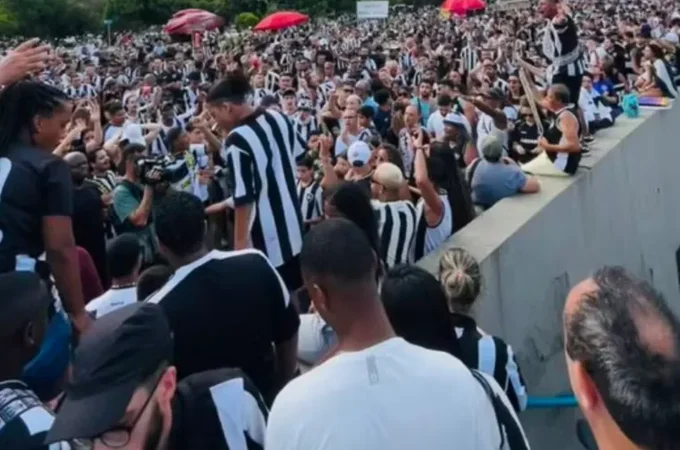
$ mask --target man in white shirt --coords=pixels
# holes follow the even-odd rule
[[[301,255],[301,267],[304,281],[315,309],[337,334],[338,342],[335,355],[311,371],[289,383],[275,400],[269,418],[265,444],[265,450],[372,450],[381,449],[400,450],[457,448],[471,450],[501,449],[499,427],[491,401],[482,387],[462,362],[448,354],[424,349],[396,337],[379,298],[377,281],[378,259],[365,233],[354,224],[344,219],[332,219],[323,222],[311,229],[306,235]]]
[[[129,233],[125,233],[113,239],[107,246],[107,262],[112,281],[111,288],[99,297],[86,304],[86,310],[96,318],[100,317],[122,307],[137,302],[136,286],[142,261],[141,246],[136,235]]]
[[[427,122],[427,130],[430,135],[436,139],[441,139],[444,135],[444,119],[451,111],[451,106],[452,100],[450,96],[443,94],[438,97],[437,104],[438,110],[431,114]]]

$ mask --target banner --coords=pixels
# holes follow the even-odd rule
[[[374,19],[387,19],[389,12],[389,1],[357,1],[357,20]]]
[[[531,4],[531,0],[496,0],[492,5],[492,9],[495,11],[502,11],[519,9],[528,8]]]

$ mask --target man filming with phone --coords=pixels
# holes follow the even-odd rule
[[[143,174],[139,162],[144,156],[145,146],[131,143],[124,148],[121,163],[124,167],[124,175],[123,179],[113,192],[114,225],[118,234],[129,232],[136,234],[142,247],[143,266],[147,266],[153,263],[158,252],[156,240],[151,224],[152,218],[151,213],[155,186],[160,180],[161,172],[153,169]]]

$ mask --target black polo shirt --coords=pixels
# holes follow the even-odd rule
[[[167,315],[173,331],[175,345],[174,362],[180,379],[199,372],[226,367],[234,367],[242,369],[260,390],[267,401],[271,402],[282,384],[276,372],[276,362],[273,344],[283,343],[294,337],[298,330],[299,317],[282,280],[266,256],[258,250],[245,250],[233,252],[212,251],[195,261],[178,269],[165,286],[146,301],[161,305]]]
[[[71,216],[73,205],[73,188],[70,170],[67,164],[47,151],[23,145],[13,145],[9,149],[5,157],[0,158],[0,273],[15,270],[16,255],[26,255],[36,259],[45,251],[42,235],[42,221],[45,216]]]

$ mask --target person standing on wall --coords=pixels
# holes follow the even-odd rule
[[[576,105],[577,116],[580,124],[584,124],[583,113],[578,107],[582,83],[586,70],[583,49],[579,41],[577,25],[569,13],[569,9],[565,4],[565,0],[540,0],[538,8],[543,17],[549,20],[543,34],[542,50],[545,57],[551,62],[547,69],[546,76],[548,85],[563,84],[569,89],[569,103]],[[583,132],[587,131],[586,127],[582,125]]]
[[[213,87],[207,98],[211,114],[223,130],[231,130],[225,140],[222,152],[231,180],[235,210],[234,246],[236,250],[254,247],[264,252],[283,278],[288,289],[293,290],[302,286],[298,257],[302,245],[303,223],[297,195],[295,173],[295,160],[302,158],[305,152],[305,144],[295,131],[292,122],[284,115],[276,111],[253,108],[247,100],[251,90],[247,77],[239,72],[234,72]]]

